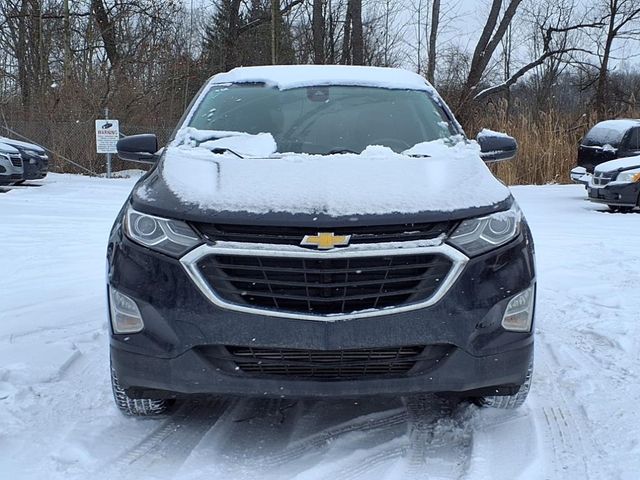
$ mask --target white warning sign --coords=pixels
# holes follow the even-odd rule
[[[119,124],[118,120],[108,120],[104,119],[95,121],[96,145],[97,153],[117,153],[116,145],[119,138]]]

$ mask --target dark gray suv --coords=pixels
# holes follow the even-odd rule
[[[352,397],[443,392],[473,398],[484,405],[514,409],[524,402],[531,384],[536,283],[533,240],[525,219],[508,189],[494,177],[484,163],[514,156],[516,141],[506,135],[484,130],[476,142],[470,142],[444,102],[422,77],[402,70],[376,68],[299,66],[242,68],[213,77],[196,97],[161,155],[154,134],[121,139],[117,148],[122,159],[153,162],[153,169],[139,181],[114,223],[107,249],[112,388],[117,406],[128,415],[151,415],[163,412],[170,400],[190,395],[301,397]]]

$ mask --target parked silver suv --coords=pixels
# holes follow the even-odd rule
[[[0,185],[9,185],[15,182],[22,181],[24,172],[22,158],[19,151],[13,147],[4,143],[0,143]]]

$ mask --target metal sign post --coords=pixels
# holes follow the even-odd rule
[[[112,154],[118,152],[116,147],[119,136],[119,124],[118,120],[108,119],[109,115],[109,110],[105,107],[105,119],[95,121],[96,137],[96,147],[97,153],[102,153],[106,154],[107,172],[107,178],[111,178],[112,170],[111,166]]]

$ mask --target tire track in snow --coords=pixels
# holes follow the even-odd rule
[[[595,456],[600,456],[600,449],[589,433],[591,429],[585,411],[580,411],[567,400],[564,390],[556,381],[551,381],[547,384],[552,388],[552,399],[553,405],[546,405],[542,406],[546,436],[551,441],[552,461],[555,470],[554,477],[564,478],[568,475],[573,478],[581,478],[586,479],[595,478],[589,467],[589,459]],[[558,379],[553,370],[560,368],[561,364],[556,354],[551,346],[544,342],[540,342],[549,353],[537,362],[543,376],[549,379]],[[556,365],[551,366],[548,359]]]
[[[373,471],[382,466],[405,456],[410,447],[403,441],[399,442],[390,442],[393,446],[384,446],[383,448],[373,449],[374,452],[364,457],[353,459],[351,463],[337,471],[331,473],[323,477],[323,480],[347,480],[370,479]],[[413,477],[403,477],[411,480]]]
[[[397,461],[401,461],[402,471],[399,477],[408,479],[461,478],[465,473],[470,459],[472,442],[465,420],[459,420],[448,401],[431,395],[406,398],[406,411],[396,415],[405,419],[407,426],[407,434],[393,439],[379,446],[367,450],[367,454],[363,455],[356,452],[338,462],[339,466],[324,477],[328,480],[338,479],[344,480],[368,479],[377,474],[377,469],[397,467]]]
[[[172,473],[176,472],[196,447],[202,438],[215,424],[222,415],[230,406],[230,401],[216,399],[202,402],[194,401],[188,401],[183,405],[162,425],[145,437],[133,447],[114,462],[111,473],[108,477],[112,477],[114,473],[126,471],[128,475],[135,471],[147,478],[161,477],[166,478]]]
[[[458,419],[451,401],[435,396],[430,395],[406,398],[407,408],[409,413],[410,425],[409,435],[410,447],[407,456],[407,465],[404,477],[412,479],[460,478],[465,475],[471,458],[472,442],[471,432],[466,418]]]
[[[407,421],[407,412],[403,409],[397,409],[385,412],[382,416],[378,413],[367,415],[339,425],[322,430],[307,438],[295,442],[280,453],[273,455],[263,461],[262,464],[269,467],[276,467],[285,465],[304,456],[313,450],[315,454],[321,449],[326,448],[335,440],[339,437],[354,432],[366,432],[396,426],[401,424]]]

